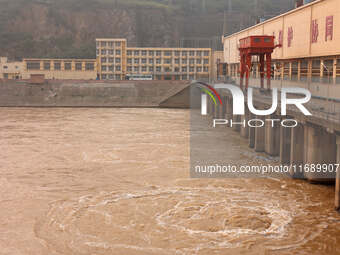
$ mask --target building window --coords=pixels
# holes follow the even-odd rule
[[[139,66],[134,66],[134,72],[139,72]]]
[[[98,48],[96,51],[96,55],[98,56],[100,52]]]
[[[36,61],[37,62],[27,62],[27,70],[40,70],[40,62]]]
[[[102,63],[106,63],[107,62],[107,58],[106,57],[102,57],[101,60]]]
[[[118,47],[122,46],[121,45],[121,42],[117,42],[114,44]]]
[[[197,51],[196,54],[198,56],[202,56],[202,51]]]
[[[204,67],[204,72],[209,72],[209,67]]]
[[[161,54],[162,56],[161,51],[156,51],[156,56],[161,56]]]
[[[86,70],[90,71],[91,69],[91,71],[94,70],[94,63],[87,62],[85,65],[85,70]]]
[[[134,55],[137,56],[139,56],[139,51],[137,49],[135,52],[134,50]]]
[[[147,55],[147,51],[145,50],[142,51],[142,56],[146,56]]]
[[[147,72],[147,67],[145,66],[142,67],[142,72]]]
[[[121,62],[121,58],[116,58],[116,63],[120,64]]]
[[[182,67],[182,72],[187,72],[187,67]]]
[[[50,70],[50,62],[44,62],[44,70]]]
[[[177,57],[174,62],[176,63],[174,64],[179,64],[180,62],[180,61]]]
[[[171,59],[165,59],[165,64],[171,64]]]
[[[101,42],[101,47],[106,47],[107,43],[106,45],[106,42]]]
[[[137,58],[135,58],[134,61],[135,64],[139,64],[139,59]]]
[[[110,42],[108,43],[110,48],[113,48],[114,46],[113,42]]]
[[[146,64],[147,63],[147,59],[145,58],[142,59],[142,64]]]
[[[102,65],[101,70],[103,71],[107,71],[107,66],[106,65]]]
[[[187,75],[182,75],[182,80],[187,80]]]
[[[54,70],[61,70],[61,62],[55,62],[54,65]]]
[[[108,58],[109,63],[113,63],[114,62],[114,58],[110,57],[111,58]]]
[[[156,64],[161,64],[161,59],[159,58],[156,59]]]
[[[194,65],[195,63],[195,59],[190,59],[189,62],[190,65]]]
[[[185,65],[187,64],[187,59],[182,59],[182,64],[186,64]]]
[[[75,70],[78,70],[76,71],[82,70],[82,63],[79,63],[79,62],[75,64]]]
[[[103,50],[101,50],[101,55],[106,55],[106,50],[101,49]]]
[[[165,51],[165,56],[172,56],[172,52],[170,51]]]
[[[149,59],[149,64],[153,64],[154,63],[153,59]]]
[[[128,72],[132,72],[132,67],[130,66],[128,66],[127,69]]]
[[[109,74],[108,77],[109,80],[113,80],[114,79],[114,75],[113,74]]]
[[[121,77],[118,73],[116,76],[116,80],[121,80]]]
[[[187,51],[183,51],[182,54],[182,56],[187,56]]]
[[[156,72],[161,72],[161,67],[159,66],[156,67]]]
[[[189,54],[191,56],[195,56],[195,51],[190,51]]]
[[[195,80],[194,75],[189,75],[189,80],[194,80],[194,78]]]
[[[109,66],[109,71],[112,72],[114,71],[114,66],[112,65]]]
[[[115,54],[114,53],[114,50],[108,50],[108,54],[111,55]]]
[[[100,44],[97,40],[96,45],[96,47],[99,47]]]
[[[171,72],[171,68],[169,67],[165,67],[164,70],[166,72]]]
[[[154,68],[153,67],[149,67],[149,72],[153,72],[154,70]]]
[[[209,59],[204,59],[204,64],[209,64]]]
[[[120,56],[121,54],[121,50],[116,50],[116,55]]]
[[[194,72],[194,67],[190,67],[189,70],[189,72]]]
[[[196,71],[197,69],[197,72],[202,72],[202,67],[197,67]]]
[[[149,56],[154,56],[154,51],[149,51]]]
[[[175,56],[180,56],[180,51],[175,51]]]
[[[102,79],[105,80],[106,80],[107,76],[106,74],[102,74]]]
[[[128,58],[127,61],[128,64],[132,64],[132,59],[130,58]]]
[[[128,50],[127,53],[128,56],[131,56],[132,54],[132,50]]]
[[[121,71],[121,66],[119,65],[116,66],[116,71]]]
[[[177,72],[179,72],[180,71],[179,67],[175,67],[174,71]]]
[[[202,63],[201,59],[197,59],[196,62],[197,64],[201,64]]]
[[[208,51],[204,51],[204,56],[209,56],[210,54],[210,52]]]
[[[67,70],[71,70],[72,68],[72,66],[70,62],[66,62],[68,63],[64,63],[64,69]]]

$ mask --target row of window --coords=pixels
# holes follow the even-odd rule
[[[112,72],[116,71],[120,72],[121,70],[121,66],[119,65],[116,66],[112,65],[107,65],[109,66],[105,65],[102,65],[101,68],[101,70],[105,72],[106,71]]]
[[[160,56],[189,56],[208,56],[210,55],[210,51],[196,51],[192,50],[188,51],[185,50],[181,51],[167,51],[155,50],[157,51],[151,50],[127,50],[127,55],[130,56],[134,55],[135,56],[155,56],[153,55]]]
[[[115,63],[120,64],[121,62],[121,58],[115,58],[115,59],[111,57],[110,58],[102,57],[101,59],[101,63]]]
[[[100,55],[99,53],[101,53],[102,56],[103,55],[116,55],[120,56],[121,54],[121,50],[112,50],[114,49],[107,50],[103,49],[101,50],[97,49],[96,52],[97,56]]]
[[[156,68],[152,67],[147,67],[145,66],[141,67],[137,66],[131,67],[133,66],[128,66],[127,68],[127,72],[155,72],[153,71],[160,72],[173,72],[171,71],[178,72],[188,72],[188,70],[193,73],[194,72],[209,72],[209,68],[207,67],[195,67],[197,68],[192,67],[186,68],[188,67],[181,67],[183,68],[176,67],[172,69],[173,68],[167,67],[163,67],[157,66]]]
[[[138,64],[140,63],[145,64],[149,63],[150,64],[154,64],[155,61],[157,65],[158,64],[162,64],[162,62],[165,64],[172,64],[174,61],[174,64],[180,64],[180,62],[183,64],[187,64],[188,62],[188,60],[186,59],[182,59],[182,61],[181,62],[179,58],[175,58],[174,60],[170,59],[166,59],[156,58],[154,62],[154,59],[149,59],[143,58],[141,59],[137,58],[131,59],[133,58],[128,58],[127,61],[128,64],[133,64],[131,63]],[[189,64],[191,65],[198,64],[209,64],[209,59],[195,59],[191,58],[193,59],[189,59]]]
[[[39,62],[33,61],[35,62],[27,62],[27,70],[40,70],[41,68],[41,63]],[[93,62],[86,62],[85,65],[85,70],[89,71],[93,71],[95,68],[95,66]],[[62,62],[54,62],[53,64],[54,70],[62,70]],[[63,63],[64,70],[72,70],[72,63],[70,62],[64,62],[64,65]],[[43,62],[43,70],[51,70],[51,62]],[[80,71],[82,70],[83,64],[80,62],[76,62],[75,65],[75,70]]]
[[[102,74],[101,77],[103,80],[109,79],[110,80],[121,80],[121,75],[107,74]]]
[[[114,42],[110,41],[109,42],[101,41],[102,42],[97,41],[96,43],[97,47],[109,47],[113,48],[114,46],[119,47],[121,46],[121,42],[119,41]]]

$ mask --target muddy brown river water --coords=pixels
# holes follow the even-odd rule
[[[334,186],[310,185],[304,181],[284,179],[226,179],[210,180],[189,178],[189,112],[185,110],[145,109],[78,109],[0,108],[0,254],[19,255],[116,255],[219,254],[260,254],[287,255],[295,254],[340,255],[340,216],[334,210]],[[246,141],[226,128],[232,158],[242,153],[250,163],[257,156],[247,146]]]

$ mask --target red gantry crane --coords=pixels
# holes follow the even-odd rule
[[[264,79],[265,59],[267,67],[266,69],[267,79],[267,90],[271,89],[271,60],[272,60],[271,56],[273,52],[276,47],[281,47],[281,45],[277,45],[275,46],[274,42],[275,36],[250,36],[240,40],[239,48],[240,54],[240,86],[243,91],[243,85],[244,75],[246,75],[246,89],[248,89],[249,81],[249,77],[252,65],[252,56],[259,56],[260,68],[261,85],[261,89],[265,88],[264,87]]]

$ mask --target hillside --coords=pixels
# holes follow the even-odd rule
[[[0,56],[7,56],[13,59],[25,57],[71,57],[94,58],[95,37],[123,37],[128,39],[129,45],[148,46],[197,46],[218,48],[220,37],[223,31],[224,10],[228,9],[228,0],[0,0]],[[254,0],[232,0],[232,9],[229,13],[227,30],[229,33],[254,24],[257,16],[273,16],[292,8],[292,0],[259,0],[258,8],[254,7]]]

